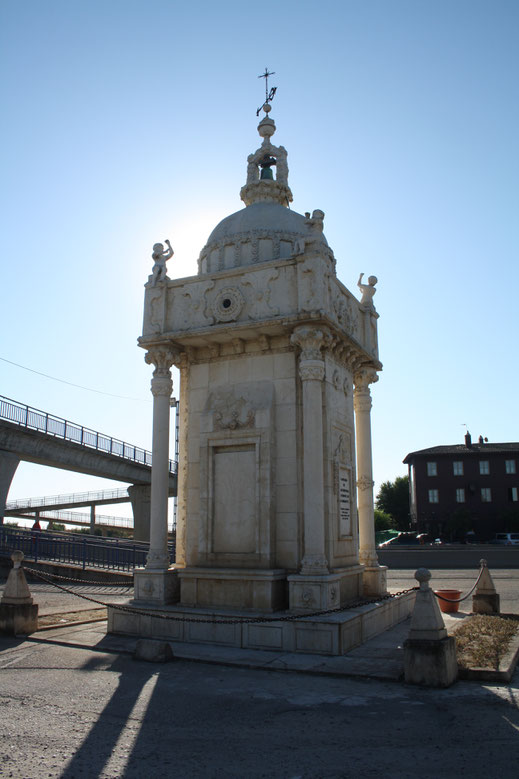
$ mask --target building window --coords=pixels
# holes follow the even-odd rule
[[[437,476],[437,463],[435,462],[427,462],[427,475],[430,476]]]
[[[491,502],[491,489],[489,488],[481,488],[481,498],[482,502],[488,503]]]
[[[453,475],[458,476],[462,476],[463,474],[463,462],[461,461],[454,461],[453,464]]]
[[[465,489],[463,488],[460,488],[456,489],[456,502],[459,503],[464,503],[465,501]]]
[[[479,471],[480,475],[488,475],[490,471],[489,470],[489,461],[484,461],[482,459],[479,463]]]
[[[439,503],[439,491],[436,489],[430,489],[428,492],[429,499],[429,503]]]
[[[519,491],[517,487],[512,487],[508,489],[508,492],[509,500],[513,502],[517,502],[519,499],[518,493]]]
[[[506,474],[515,474],[516,472],[516,465],[515,460],[506,460],[505,462],[505,466]]]

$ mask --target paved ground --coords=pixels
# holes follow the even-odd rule
[[[268,777],[316,779],[371,777],[394,779],[472,776],[509,778],[517,776],[517,749],[519,725],[519,673],[508,686],[461,682],[444,691],[424,690],[393,682],[252,670],[178,660],[163,665],[133,661],[128,653],[103,650],[103,622],[96,625],[42,631],[27,639],[0,638],[0,776],[30,779],[65,777],[129,777]],[[519,611],[519,572],[500,571],[494,578],[508,611]],[[77,609],[77,599],[71,595],[56,596],[39,584],[45,608],[60,608]],[[470,583],[475,576],[443,571],[433,577],[433,586]],[[391,587],[399,589],[414,583],[406,572],[391,572]],[[128,639],[114,639],[124,651]]]

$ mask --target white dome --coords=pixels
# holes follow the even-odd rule
[[[263,201],[254,203],[222,220],[214,229],[200,255],[199,262],[199,272],[203,274],[235,267],[239,267],[281,259],[287,259],[294,254],[296,241],[309,237],[309,230],[306,217],[278,203]],[[326,246],[327,242],[323,234],[313,232],[313,237]]]

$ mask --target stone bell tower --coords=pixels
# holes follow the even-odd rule
[[[240,193],[246,207],[222,220],[214,229],[200,254],[197,276],[173,280],[161,273],[152,275],[146,287],[143,335],[138,342],[156,368],[153,380],[154,422],[150,556],[146,568],[136,573],[135,599],[143,603],[179,603],[179,607],[273,611],[287,609],[302,613],[339,606],[366,594],[379,595],[385,592],[385,569],[378,565],[375,549],[369,387],[380,369],[377,341],[377,314],[373,305],[376,278],[363,285],[361,302],[337,279],[334,255],[323,234],[323,211],[301,214],[291,211],[286,149],[271,142],[276,129],[267,100],[264,117],[257,125],[262,145],[247,159],[247,180]],[[169,569],[165,552],[170,374],[172,364],[180,368],[180,460],[178,477],[177,552],[175,567]]]

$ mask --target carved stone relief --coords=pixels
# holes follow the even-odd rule
[[[279,313],[279,308],[270,305],[271,289],[271,283],[279,278],[279,271],[270,269],[266,271],[260,271],[249,275],[242,279],[241,284],[247,291],[247,311],[249,319],[257,320],[269,316],[277,316]]]

